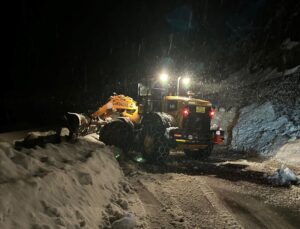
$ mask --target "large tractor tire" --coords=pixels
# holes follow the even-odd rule
[[[145,159],[149,162],[155,162],[159,163],[163,162],[168,158],[170,149],[169,146],[168,142],[165,136],[158,129],[154,128],[147,128],[147,130],[145,130],[145,132],[143,140],[143,155]]]
[[[100,135],[99,137],[100,141],[101,141],[107,145],[113,145],[118,147],[125,151],[125,152],[129,150],[132,145],[132,144],[134,137],[133,129],[133,125],[127,121],[121,119],[117,119],[105,125],[100,131]]]
[[[202,160],[207,158],[211,155],[213,148],[213,144],[211,143],[209,143],[207,148],[203,149],[195,150],[197,151],[186,150],[184,151],[187,157],[197,160]]]
[[[144,116],[142,123],[143,128],[142,133],[143,131],[142,138],[142,150],[143,156],[148,162],[153,163],[162,163],[168,158],[170,149],[169,141],[165,135],[166,128],[170,127],[174,124],[174,120],[172,116],[162,113],[156,112],[154,113],[150,113]]]

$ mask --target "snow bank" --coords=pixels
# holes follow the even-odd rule
[[[285,186],[289,186],[293,184],[296,185],[300,184],[300,177],[297,177],[293,171],[283,165],[278,169],[277,170],[272,176],[268,177],[273,184],[276,185]]]
[[[266,156],[275,154],[278,149],[290,140],[292,140],[300,137],[300,107],[292,107],[292,113],[287,112],[289,109],[284,106],[282,107],[274,106],[270,101],[263,104],[254,104],[247,106],[240,110],[239,120],[233,129],[232,137],[232,148],[236,150],[247,151],[254,151]]]
[[[300,164],[300,139],[293,141],[288,143],[281,147],[274,158],[275,159],[283,163],[284,163],[295,166],[299,166]]]
[[[75,144],[63,143],[57,145],[51,144],[47,144],[45,148],[27,149],[20,151],[14,150],[11,144],[4,142],[0,142],[0,228],[81,228],[98,228],[102,223],[102,217],[107,205],[110,201],[111,196],[118,192],[120,188],[120,182],[123,178],[123,175],[116,160],[115,159],[111,148],[104,146],[101,142],[96,141],[91,135],[80,139]]]

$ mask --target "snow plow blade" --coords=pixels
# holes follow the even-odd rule
[[[65,116],[67,126],[70,132],[70,135],[75,136],[85,136],[85,135],[98,132],[99,129],[102,123],[101,120],[92,119],[88,116],[83,114],[68,112]]]

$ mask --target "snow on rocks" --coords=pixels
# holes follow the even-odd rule
[[[127,210],[128,210],[128,202],[123,198],[119,198],[117,201],[117,202],[122,209]]]
[[[298,177],[294,174],[295,173],[288,168],[283,165],[282,164],[281,168],[276,171],[273,176],[268,177],[273,184],[275,185],[284,186],[289,186],[293,184],[295,185],[299,185],[300,183],[300,177]]]
[[[35,149],[23,149],[20,151],[15,150],[12,145],[5,142],[0,142],[0,228],[79,228],[83,227],[88,228],[98,228],[103,224],[102,213],[111,200],[111,196],[120,192],[120,183],[124,178],[118,163],[115,159],[111,148],[105,146],[100,142],[95,140],[93,136],[86,136],[72,144],[65,142],[58,144],[48,144],[43,148],[37,146]],[[119,202],[126,208],[126,204],[123,200]],[[124,216],[123,212],[120,217]]]
[[[299,139],[292,141],[292,139],[290,139],[288,143],[281,147],[275,156],[274,159],[281,162],[282,163],[288,164],[296,167],[300,165],[300,139]]]
[[[15,148],[20,150],[23,148],[33,148],[37,146],[42,147],[43,147],[48,143],[60,143],[62,139],[63,136],[60,136],[60,133],[50,130],[51,131],[43,132],[37,132],[39,131],[33,132],[29,132],[26,136],[22,141],[15,141]]]
[[[129,204],[125,197],[128,197],[127,187],[131,190],[130,185],[124,180],[119,183],[119,187],[120,191],[117,195],[113,194],[111,198],[111,202],[106,206],[105,211],[102,212],[102,216],[103,222],[102,226],[99,228],[134,228],[137,223],[137,222],[134,215],[130,210],[129,208]]]
[[[284,109],[279,109],[270,102],[267,102],[263,104],[252,104],[241,109],[238,121],[233,130],[232,148],[236,150],[247,151],[254,151],[259,153],[264,156],[274,155],[280,147],[287,143],[292,138],[300,138],[300,124],[299,120],[300,112],[299,108],[295,108],[292,116],[281,111]]]
[[[131,229],[135,227],[136,225],[136,220],[134,216],[130,214],[127,214],[127,215],[118,220],[114,221],[112,224],[112,229]]]
[[[282,41],[281,48],[286,50],[290,50],[299,45],[300,43],[300,42],[296,41],[291,41],[290,37],[289,39],[288,37],[286,40],[285,39],[283,43]]]

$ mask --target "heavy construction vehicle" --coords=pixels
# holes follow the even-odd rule
[[[218,130],[211,130],[211,119],[214,114],[211,102],[190,97],[174,96],[165,96],[158,103],[159,111],[151,111],[143,110],[142,104],[138,105],[136,101],[127,96],[115,94],[109,98],[106,104],[101,107],[89,117],[73,113],[68,113],[69,129],[74,133],[82,135],[99,130],[99,139],[107,145],[114,145],[121,148],[126,152],[132,150],[142,152],[144,158],[149,161],[156,162],[164,161],[168,156],[171,149],[183,150],[187,155],[197,159],[209,156],[213,148],[213,144],[222,142],[222,131]],[[213,140],[219,139],[217,142]]]

